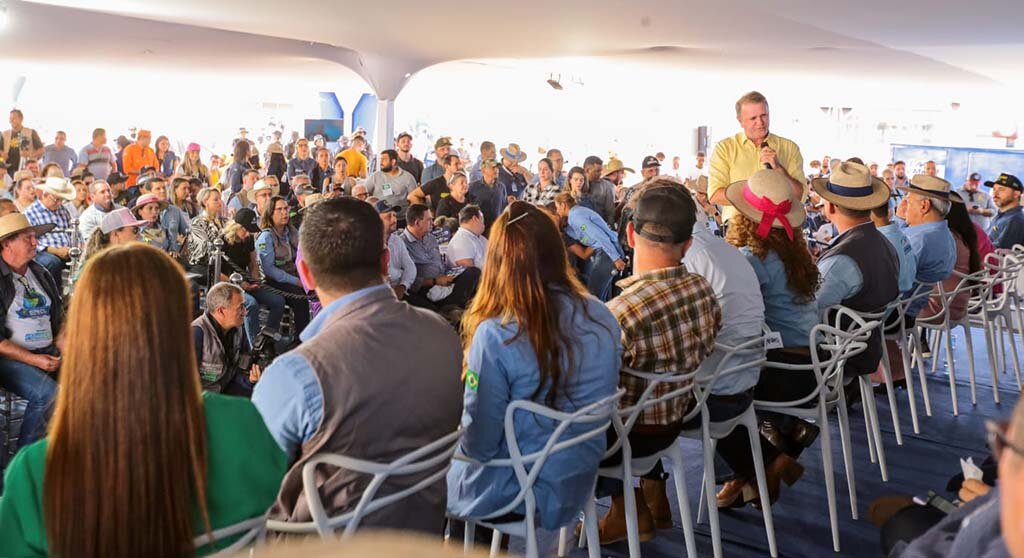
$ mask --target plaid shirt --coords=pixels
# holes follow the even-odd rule
[[[57,232],[57,229],[70,229],[71,213],[61,204],[56,211],[48,210],[38,199],[25,210],[25,214],[30,223],[34,226],[49,224],[56,224],[56,229],[39,237],[38,242],[38,251],[42,251],[49,247],[67,247],[71,245],[71,240],[69,234],[65,232]]]
[[[542,191],[538,185],[532,185],[527,187],[524,196],[524,200],[535,205],[546,205],[554,201],[558,194],[562,192],[562,188],[556,184],[545,187]]]
[[[639,372],[677,374],[693,372],[713,350],[716,336],[721,326],[721,310],[711,286],[702,276],[688,272],[684,265],[651,271],[621,280],[617,284],[624,291],[607,305],[620,323],[624,350],[622,366]],[[638,424],[653,425],[667,425],[682,419],[692,403],[692,397],[669,400],[649,408],[639,417]],[[622,372],[619,385],[627,390],[619,405],[626,407],[636,404],[647,386],[647,381]],[[651,397],[657,397],[682,387],[677,384],[661,383],[654,391]]]

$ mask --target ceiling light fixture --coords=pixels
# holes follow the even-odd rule
[[[557,77],[553,74],[549,74],[549,78],[547,79],[547,83],[554,89],[560,91],[564,89],[560,81],[560,73]]]

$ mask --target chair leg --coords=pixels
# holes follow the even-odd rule
[[[558,558],[565,558],[567,553],[569,533],[567,526],[560,528],[559,533],[558,545],[557,554]]]
[[[882,346],[883,350],[882,367],[883,375],[886,387],[895,436],[898,445],[903,446],[903,441],[899,417],[898,405],[896,400],[887,346],[887,343],[883,340]],[[916,412],[913,417],[914,427],[916,432],[917,426]]]
[[[877,455],[880,470],[883,482],[888,482],[888,478],[887,465],[876,404],[870,382],[866,376],[862,376],[860,379],[862,387],[868,395],[863,400],[867,409],[870,428],[868,435],[869,447],[873,439]]]
[[[834,473],[832,458],[831,438],[828,423],[828,414],[823,403],[819,403],[819,414],[822,460],[823,458],[823,473],[825,480],[834,552],[840,552],[836,496]]]
[[[464,552],[468,553],[472,551],[474,547],[475,535],[475,530],[476,524],[472,521],[466,521],[464,529]]]
[[[746,412],[742,423],[746,428],[752,453],[759,494],[767,494],[767,488],[762,451],[755,412],[751,409]],[[770,499],[762,499],[762,510],[769,547],[771,558],[777,558],[778,554]]]
[[[942,330],[936,330],[931,346],[932,348],[932,362],[931,371],[933,375],[937,373],[937,368],[940,354],[939,347],[940,347],[944,336]]]
[[[989,362],[989,369],[991,377],[994,400],[996,404],[1000,404],[999,387],[996,354],[996,345],[993,326],[987,315],[983,319],[983,324],[986,340],[986,345]]]
[[[673,476],[684,535],[688,558],[697,558],[697,553],[687,486],[685,479],[685,468],[682,449],[677,440],[667,452],[672,464]]]
[[[704,462],[704,483],[703,490],[706,495],[706,502],[713,546],[713,554],[715,558],[722,558],[721,535],[717,505],[714,500],[715,472],[713,459],[715,446],[710,437],[706,423],[702,428],[702,446]]]
[[[1003,321],[1006,326],[1006,331],[1010,339],[1010,346],[1013,357],[1013,362],[1017,386],[1019,393],[1022,389],[1021,367],[1012,321],[1012,316],[1008,307],[1002,316]],[[1020,339],[1024,340],[1024,334],[1022,334]]]
[[[953,356],[952,339],[952,330],[945,337],[946,364],[950,387],[953,415],[958,417],[958,403],[956,387],[956,379],[955,360]],[[935,348],[936,354],[938,353],[938,347]]]
[[[914,385],[913,374],[907,338],[901,334],[897,343],[901,354],[904,368],[904,378],[906,385],[910,406],[912,423],[913,429],[915,434],[920,434],[918,417],[916,403],[916,397]]]
[[[845,398],[841,397],[838,405],[836,406],[838,417],[841,445],[843,453],[844,465],[846,472],[852,519],[857,520],[858,516],[856,496],[856,491],[855,476],[852,455],[852,447],[847,410],[845,402]]]
[[[930,402],[930,398],[921,349],[921,345],[916,333],[917,329],[911,339],[911,345],[913,348],[913,354],[917,364],[917,368],[920,380],[920,384],[925,406],[926,416],[932,417],[932,410]]]
[[[622,477],[624,489],[623,494],[625,506],[625,516],[627,532],[627,538],[630,558],[641,558],[637,515],[636,498],[633,482],[631,459],[631,452],[627,444],[623,444],[622,448],[623,472]],[[596,543],[599,544],[599,538]]]
[[[502,534],[497,530],[493,530],[489,556],[492,558],[497,558],[500,551]],[[530,551],[528,544],[527,552],[528,556]]]
[[[586,536],[588,543],[588,558],[601,558],[601,549],[599,539],[598,519],[595,499],[591,497],[586,500],[584,512],[584,528],[581,532],[581,544]]]
[[[958,325],[964,333],[965,343],[967,354],[969,377],[971,396],[971,401],[972,405],[977,405],[976,386],[975,368],[973,348],[972,332],[969,323],[962,322]]]
[[[866,436],[869,453],[870,462],[874,464],[877,460],[874,441],[868,409],[866,401],[868,397],[873,397],[873,393],[870,389],[866,390],[863,381],[862,383],[859,377],[856,381],[861,394],[862,409],[866,431]]]

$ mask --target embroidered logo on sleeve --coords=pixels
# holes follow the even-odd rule
[[[479,377],[477,373],[470,369],[466,369],[465,380],[466,385],[470,390],[475,391],[478,389]]]

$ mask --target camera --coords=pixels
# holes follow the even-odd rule
[[[249,352],[241,355],[238,361],[238,368],[247,375],[253,364],[258,365],[261,370],[265,370],[278,355],[275,345],[277,340],[275,335],[263,328],[259,333],[253,343],[253,346]]]

